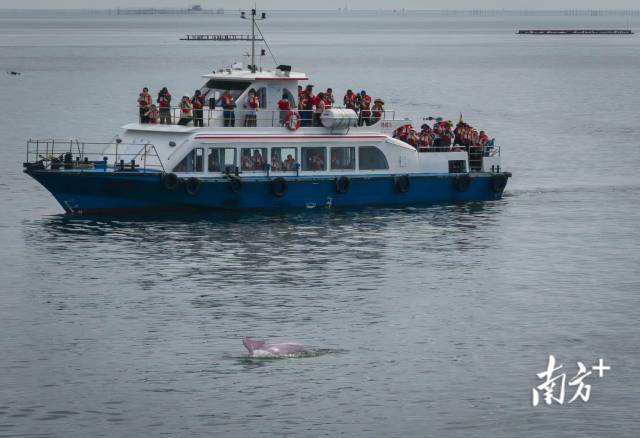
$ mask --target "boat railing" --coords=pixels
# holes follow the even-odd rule
[[[232,111],[228,111],[217,107],[213,109],[206,107],[201,110],[193,110],[191,116],[186,118],[181,117],[182,113],[181,108],[177,106],[172,106],[167,108],[159,108],[159,113],[158,117],[145,123],[154,124],[162,124],[195,126],[196,120],[194,116],[195,111],[202,111],[202,125],[205,127],[225,126],[225,112],[229,113],[233,112],[234,125],[241,127],[245,126],[250,127],[279,127],[284,126],[284,122],[288,111],[260,109],[256,112],[243,108],[236,108]],[[359,124],[373,125],[382,120],[395,120],[395,110],[388,110],[376,111],[376,113],[380,113],[380,117],[373,117],[373,110],[370,110],[370,117],[364,117],[359,113]],[[314,110],[296,110],[304,126],[307,119],[308,121],[308,126],[318,126],[313,124]],[[256,117],[254,126],[253,120],[245,118],[248,115],[253,115],[255,113]],[[143,122],[140,116],[140,122]]]
[[[82,142],[77,139],[50,139],[30,139],[27,143],[27,155],[24,167],[28,169],[43,169],[58,170],[62,169],[87,170],[104,169],[111,168],[118,171],[164,171],[164,167],[155,146],[149,143],[124,143],[118,139],[109,143]]]

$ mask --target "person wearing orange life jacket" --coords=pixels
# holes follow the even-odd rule
[[[313,126],[319,127],[323,126],[321,119],[322,114],[325,110],[325,103],[324,101],[325,97],[323,92],[320,92],[317,96],[315,107],[315,110],[313,114]]]
[[[158,119],[160,114],[158,108],[153,104],[152,103],[149,109],[145,114],[146,119],[147,117],[147,123],[155,124],[158,123]]]
[[[383,114],[384,114],[384,102],[382,99],[379,98],[375,99],[374,104],[372,110],[371,124],[374,124],[381,119]]]
[[[203,127],[203,110],[205,103],[205,99],[202,95],[200,90],[195,90],[195,93],[191,100],[192,100],[193,110],[193,114],[194,126],[198,126]]]
[[[362,90],[357,100],[360,109],[359,126],[367,125],[367,127],[370,123],[371,110],[370,112],[372,99],[366,92],[365,90]]]
[[[418,146],[419,146],[418,150],[426,150],[430,149],[433,144],[432,129],[428,124],[423,124],[421,127],[421,131],[418,137]]]
[[[478,137],[478,142],[479,146],[483,147],[488,143],[489,139],[485,131],[481,130]]]
[[[292,110],[291,103],[288,98],[286,94],[283,94],[282,99],[278,101],[279,117],[279,125],[284,126],[289,112]]]
[[[348,89],[344,97],[343,98],[343,104],[345,108],[349,109],[356,110],[356,96],[351,89]]]
[[[138,102],[139,108],[140,119],[140,123],[149,123],[149,122],[145,115],[148,111],[151,105],[152,101],[151,95],[149,93],[147,87],[144,87],[142,93],[139,94]]]
[[[180,117],[178,125],[182,125],[186,126],[190,122],[192,121],[193,115],[193,106],[188,96],[183,96],[180,105]]]
[[[235,114],[234,110],[236,105],[232,96],[230,90],[226,90],[221,100],[221,105],[223,109],[224,127],[235,127]]]
[[[168,87],[163,87],[158,94],[157,101],[159,108],[159,116],[161,124],[171,124],[171,101],[172,97],[167,88]]]
[[[258,113],[260,103],[256,93],[255,89],[251,88],[248,93],[248,95],[245,100],[245,108],[247,109],[245,117],[244,127],[257,127],[257,111]]]
[[[325,109],[331,109],[335,101],[334,100],[332,88],[327,88],[327,89],[324,93],[324,103]]]
[[[300,100],[301,108],[300,112],[301,126],[311,126],[312,124],[314,101],[316,100],[313,94],[313,85],[307,85],[302,95]]]

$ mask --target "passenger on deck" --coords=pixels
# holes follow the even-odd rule
[[[384,102],[382,99],[379,98],[375,99],[374,104],[372,110],[372,115],[371,124],[374,124],[379,121],[384,113]]]
[[[198,126],[203,127],[203,110],[205,102],[205,98],[201,94],[201,90],[195,90],[194,96],[192,97],[193,113],[194,126]]]
[[[226,127],[235,127],[235,116],[234,109],[236,105],[230,92],[230,90],[226,90],[222,98],[222,102],[224,125]]]
[[[350,109],[356,111],[356,96],[351,89],[348,89],[343,99],[343,104],[345,108]]]
[[[265,161],[259,150],[255,150],[252,158],[253,166],[253,170],[259,171],[260,170],[264,170],[265,166]]]
[[[364,125],[368,126],[370,123],[370,116],[371,114],[370,109],[372,100],[370,96],[367,94],[365,90],[362,90],[357,99],[358,105],[360,109],[359,118],[359,126],[364,126]]]
[[[251,88],[248,93],[248,95],[246,98],[244,107],[246,108],[245,122],[244,127],[257,127],[257,113],[260,104],[255,89]]]
[[[302,107],[300,112],[301,114],[301,126],[307,126],[307,127],[312,125],[313,109],[315,95],[314,97],[313,92],[313,85],[307,85],[303,93],[301,101]]]
[[[430,126],[426,123],[421,126],[421,131],[418,136],[418,151],[428,151],[433,145],[433,132]]]
[[[140,123],[149,123],[148,119],[145,114],[148,112],[152,102],[152,99],[147,87],[144,87],[142,93],[141,92],[138,99],[140,119]]]
[[[325,96],[323,92],[320,92],[317,97],[315,105],[315,110],[313,114],[313,126],[320,127],[324,125],[322,125],[321,116],[325,109],[325,101],[324,103]]]
[[[186,126],[192,121],[193,115],[193,106],[188,96],[183,96],[180,105],[180,117],[178,125],[182,125]]]
[[[147,123],[155,124],[158,123],[159,114],[159,110],[157,109],[156,105],[152,104],[151,105],[149,109],[145,114],[146,119],[147,117]]]
[[[163,87],[158,94],[157,102],[159,106],[159,115],[161,124],[171,124],[171,95],[168,90],[167,87]]]
[[[294,158],[293,158],[291,154],[288,154],[286,159],[283,164],[284,164],[284,170],[289,171],[295,170],[295,166],[296,162]]]
[[[478,141],[478,145],[482,147],[483,147],[488,143],[489,139],[489,138],[485,132],[486,131],[481,130],[479,134]]]
[[[284,126],[289,112],[292,108],[291,107],[291,103],[288,98],[286,94],[283,94],[282,99],[278,102],[279,116],[279,124],[280,126]]]
[[[327,88],[326,92],[324,94],[324,99],[325,109],[331,109],[333,105],[335,102],[333,94],[332,88]]]

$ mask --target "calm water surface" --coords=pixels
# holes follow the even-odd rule
[[[188,32],[245,32],[236,17],[140,17],[2,12],[0,16],[0,67],[23,72],[19,77],[0,74],[1,132],[0,188],[4,197],[0,218],[0,436],[65,437],[110,436],[463,436],[636,437],[638,432],[640,362],[639,189],[640,46],[637,37],[518,37],[512,32],[519,27],[625,27],[612,18],[459,18],[418,15],[276,13],[262,26],[279,60],[309,74],[317,87],[365,89],[402,115],[458,117],[460,110],[470,123],[488,130],[502,144],[505,166],[515,174],[501,202],[388,210],[310,211],[271,215],[216,214],[182,217],[67,218],[46,191],[20,172],[27,138],[53,136],[109,141],[120,126],[136,118],[135,100],[140,87],[169,87],[176,95],[190,93],[202,83],[197,76],[241,57],[245,45],[178,42]],[[552,353],[573,377],[579,360],[590,366],[600,358],[613,367],[602,379],[590,376],[591,400],[563,406],[531,407],[531,391]],[[248,361],[239,339],[244,335],[275,340],[296,340],[325,353],[308,359]]]

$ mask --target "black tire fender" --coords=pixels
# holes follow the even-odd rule
[[[288,184],[287,180],[281,177],[278,177],[271,181],[271,191],[274,196],[279,197],[284,197],[288,190]]]
[[[343,194],[348,192],[350,187],[350,179],[346,176],[340,176],[335,179],[335,185],[337,193],[339,193]]]
[[[394,177],[394,184],[397,191],[401,193],[405,193],[409,192],[410,188],[410,180],[409,175],[400,175],[402,176],[398,176]]]
[[[186,180],[185,185],[185,191],[188,195],[193,196],[194,196],[198,193],[201,183],[200,179],[199,179],[195,177],[190,177]]]
[[[165,190],[171,191],[175,190],[178,186],[180,181],[178,177],[173,173],[164,173],[161,178],[162,184]]]

